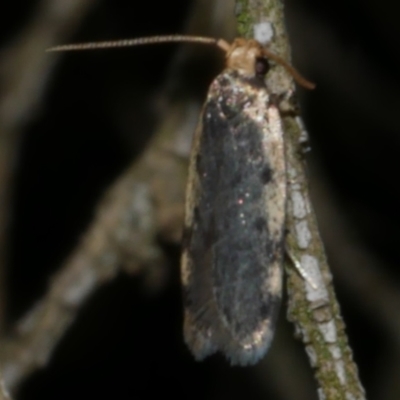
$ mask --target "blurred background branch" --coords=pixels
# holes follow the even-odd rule
[[[7,243],[8,239],[6,233],[7,225],[10,221],[10,198],[13,187],[13,177],[15,164],[19,154],[21,138],[28,123],[38,111],[44,88],[47,83],[45,77],[50,75],[55,59],[51,59],[43,53],[43,49],[70,35],[83,17],[92,2],[87,0],[65,1],[43,0],[38,5],[31,19],[21,31],[5,44],[0,55],[0,185],[0,280],[1,284],[0,323],[3,324],[7,288],[4,284]]]

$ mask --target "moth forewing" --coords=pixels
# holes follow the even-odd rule
[[[283,136],[279,111],[272,102],[262,76],[256,72],[256,66],[262,56],[262,47],[256,41],[235,41],[232,51],[228,51],[227,68],[211,84],[193,142],[186,199],[185,238],[182,258],[185,316],[184,331],[185,341],[197,359],[201,359],[217,351],[222,351],[232,364],[246,365],[255,363],[264,355],[272,339],[282,293],[282,259],[286,196],[286,178]]]

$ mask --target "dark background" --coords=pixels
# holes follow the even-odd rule
[[[385,0],[377,4],[358,1],[290,1],[285,1],[288,28],[292,41],[294,66],[318,85],[314,92],[300,94],[303,114],[310,137],[312,152],[308,155],[313,196],[349,338],[369,399],[400,399],[400,329],[396,332],[397,322],[400,318],[399,245],[400,204],[399,175],[400,126],[398,117],[400,76],[398,7],[395,2]],[[158,91],[164,82],[177,45],[165,45],[110,51],[62,54],[51,76],[46,76],[46,87],[40,106],[21,124],[23,131],[13,172],[12,207],[8,232],[7,319],[9,326],[20,317],[45,293],[49,278],[75,246],[93,216],[93,208],[107,188],[146,146],[157,124]],[[168,284],[156,293],[147,293],[139,278],[122,274],[95,294],[81,310],[79,317],[61,341],[47,367],[35,373],[21,385],[16,399],[149,398],[159,396],[200,399],[228,398],[315,399],[312,375],[300,344],[293,339],[292,328],[285,320],[285,304],[273,347],[259,367],[230,368],[223,359],[216,356],[202,363],[195,363],[183,343],[181,330],[182,318],[179,279],[179,244],[163,244],[171,261]],[[91,41],[183,32],[192,8],[192,1],[147,1],[101,0],[92,6],[68,41],[72,42]],[[0,19],[0,45],[6,47],[20,34],[37,9],[39,1],[19,1],[3,3]],[[196,67],[206,74],[190,88],[201,100],[217,67],[213,58]],[[292,377],[293,365],[285,365],[287,348],[295,353],[286,360],[299,360],[299,374],[307,377],[300,387]]]

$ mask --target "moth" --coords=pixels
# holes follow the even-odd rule
[[[283,60],[256,41],[238,38],[230,44],[220,39],[174,35],[104,42],[57,46],[49,51],[79,50],[130,46],[166,42],[192,42],[215,45],[225,52],[226,62],[225,68],[211,83],[193,140],[186,195],[181,271],[184,305],[184,339],[197,361],[219,351],[223,353],[232,365],[250,365],[256,363],[268,350],[273,337],[282,295],[284,237],[287,190],[284,134],[276,96],[268,88],[268,74],[271,60],[284,66],[299,84],[309,89],[315,87]]]

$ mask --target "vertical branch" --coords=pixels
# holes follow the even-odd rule
[[[299,147],[300,138],[304,136],[300,117],[284,116],[284,123],[286,142],[286,153],[288,173],[288,204],[287,227],[289,234],[286,242],[291,252],[300,263],[302,268],[316,286],[312,286],[298,275],[291,265],[288,269],[287,285],[289,298],[288,319],[295,324],[296,332],[303,342],[318,385],[318,394],[321,399],[342,399],[346,398],[361,399],[365,398],[364,390],[359,380],[357,368],[353,360],[337,300],[332,285],[332,278],[316,222],[316,218],[311,205],[304,165]],[[238,12],[237,17],[240,35],[249,37],[253,36],[253,29],[258,24],[268,22],[272,24],[274,34],[273,41],[270,45],[271,50],[288,60],[290,59],[290,49],[284,25],[283,6],[281,0],[236,0]],[[272,79],[272,90],[291,95],[294,89],[291,79],[281,68],[274,68]]]

